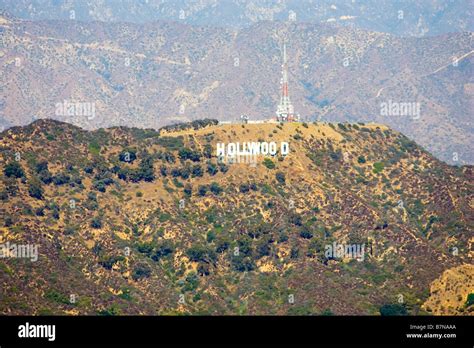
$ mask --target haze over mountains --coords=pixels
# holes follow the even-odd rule
[[[37,118],[54,118],[89,128],[123,125],[155,128],[170,123],[208,117],[223,120],[237,120],[242,112],[254,119],[266,119],[274,116],[280,85],[281,43],[287,39],[290,75],[290,95],[297,111],[304,120],[343,121],[372,121],[389,125],[407,135],[441,159],[454,164],[473,163],[472,119],[473,115],[473,36],[471,32],[444,34],[440,37],[404,38],[331,24],[291,23],[264,21],[242,29],[203,27],[170,22],[157,22],[144,24],[67,21],[26,21],[2,16],[0,22],[3,49],[0,53],[1,75],[0,84],[4,92],[0,105],[0,122],[3,127],[26,124]],[[67,116],[57,113],[56,105],[65,101],[94,103],[95,117]],[[382,105],[390,103],[419,105],[419,114],[387,115],[382,113]]]
[[[170,20],[195,25],[208,25],[226,27],[243,27],[250,26],[261,20],[285,21],[291,18],[298,22],[321,23],[336,23],[373,31],[384,32],[402,36],[429,36],[452,32],[473,31],[473,5],[471,1],[465,0],[452,1],[430,0],[417,1],[407,0],[277,0],[203,0],[196,1],[182,0],[141,0],[70,1],[64,0],[1,0],[0,7],[21,18],[34,20],[43,19],[70,19],[72,15],[79,21],[127,22],[142,23],[163,20]]]

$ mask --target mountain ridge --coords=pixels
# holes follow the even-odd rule
[[[290,78],[290,95],[297,111],[307,121],[320,120],[334,122],[373,122],[386,124],[406,134],[443,160],[452,164],[472,164],[471,116],[472,112],[472,33],[459,33],[427,38],[399,38],[386,34],[321,24],[259,22],[250,28],[239,30],[189,26],[177,23],[126,24],[64,22],[32,22],[17,20],[1,24],[6,49],[0,58],[4,73],[0,81],[1,87],[10,92],[0,102],[0,122],[2,127],[26,124],[37,118],[55,118],[90,129],[121,125],[159,128],[166,124],[208,117],[223,120],[236,120],[243,113],[254,119],[273,118],[278,97],[281,57],[280,47],[283,39],[287,38]],[[90,116],[57,114],[56,105],[65,101],[93,104],[95,114]],[[382,104],[391,102],[401,104],[414,103],[419,105],[419,113],[411,115],[382,115]]]

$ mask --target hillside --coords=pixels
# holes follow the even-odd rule
[[[474,49],[472,32],[449,33],[433,37],[400,37],[327,23],[304,23],[261,21],[241,29],[195,26],[174,22],[163,21],[141,24],[70,21],[28,21],[1,16],[0,21],[3,48],[0,52],[0,88],[6,91],[0,100],[0,127],[25,125],[36,119],[52,118],[88,129],[116,126],[128,126],[157,128],[168,124],[206,118],[235,121],[243,112],[253,119],[267,119],[274,116],[280,88],[281,47],[283,39],[287,40],[290,75],[289,79],[290,95],[297,111],[305,121],[372,122],[386,124],[408,136],[443,161],[458,165],[474,163],[472,134],[473,86],[472,62]],[[57,105],[67,102],[94,105],[93,115],[58,110]],[[417,104],[417,112],[395,114],[383,112],[383,104]]]
[[[377,314],[381,313],[443,314],[443,297],[435,290],[452,279],[473,279],[468,267],[472,262],[473,223],[472,166],[452,167],[437,160],[403,135],[381,125],[315,123],[224,125],[208,120],[157,130],[119,127],[89,131],[59,121],[39,120],[27,126],[14,127],[0,134],[0,188],[2,221],[0,243],[38,244],[39,260],[0,259],[0,313],[5,314],[305,314]],[[217,143],[261,141],[289,142],[290,151],[287,156],[260,157],[255,165],[244,163],[221,163],[216,157]],[[366,248],[361,260],[348,257],[328,256],[324,250],[332,243],[362,245]],[[462,298],[448,313],[472,313],[472,306],[467,305],[466,288],[458,285],[449,289],[449,298]]]

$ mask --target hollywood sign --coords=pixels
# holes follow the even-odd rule
[[[289,142],[281,142],[278,144],[275,142],[237,142],[235,143],[217,143],[217,157],[223,157],[246,156],[255,156],[259,155],[268,156],[268,155],[275,156],[279,150],[280,154],[284,156],[288,155],[289,151]]]

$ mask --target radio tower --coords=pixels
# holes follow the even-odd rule
[[[288,91],[288,68],[286,50],[286,45],[284,42],[283,49],[283,58],[282,71],[281,88],[281,92],[280,101],[277,107],[276,115],[277,117],[277,121],[282,122],[290,122],[297,121],[299,117],[297,116],[295,117],[293,105],[291,103]]]

